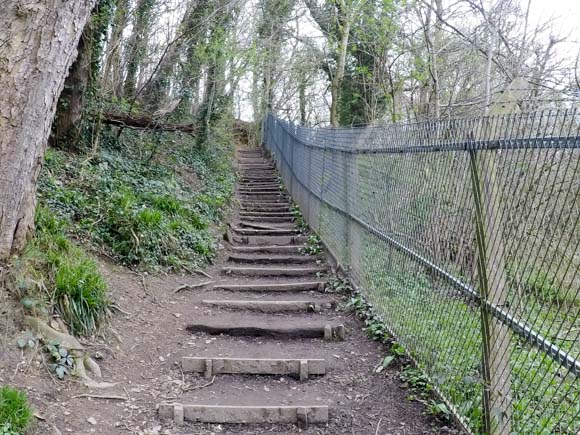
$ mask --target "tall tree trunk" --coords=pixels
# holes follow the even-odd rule
[[[58,98],[62,90],[67,72],[76,56],[77,44],[95,1],[39,0],[33,3],[26,3],[16,0],[5,0],[0,18],[0,122],[0,259],[5,259],[23,248],[33,229],[34,221],[36,182],[45,150]]]
[[[307,120],[306,107],[306,80],[302,73],[299,82],[298,86],[299,96],[299,101],[300,123],[302,125],[306,125]]]
[[[123,83],[123,69],[121,59],[121,51],[122,33],[127,24],[127,20],[129,3],[128,0],[117,0],[115,9],[115,13],[112,25],[111,36],[108,42],[104,70],[102,77],[101,87],[106,91],[112,92],[114,96],[119,97],[122,95]]]
[[[345,16],[341,25],[340,33],[341,37],[338,53],[338,58],[337,65],[331,85],[331,96],[332,96],[330,112],[330,122],[332,126],[338,126],[340,122],[339,118],[338,109],[340,94],[340,89],[342,81],[344,77],[349,38],[350,34],[351,18],[346,16]]]
[[[81,37],[78,46],[78,55],[71,67],[57,105],[57,111],[53,126],[53,137],[51,141],[51,145],[60,144],[71,144],[78,138],[79,132],[78,125],[82,118],[85,96],[86,91],[89,83],[91,64],[91,52],[89,38],[86,32]]]
[[[138,75],[142,62],[146,55],[148,42],[148,37],[150,29],[152,10],[154,4],[154,0],[138,0],[134,15],[133,26],[133,30],[128,43],[127,54],[127,67],[126,76],[124,84],[124,93],[125,97],[130,98],[134,97],[138,83]]]

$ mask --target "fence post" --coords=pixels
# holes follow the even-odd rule
[[[345,237],[346,243],[345,268],[345,273],[350,269],[351,261],[350,249],[351,244],[350,225],[350,203],[349,198],[350,180],[349,159],[351,154],[345,152],[343,155],[344,162],[343,165],[344,177],[343,175],[344,191],[344,205],[346,214],[345,219]]]
[[[495,151],[488,151],[487,159],[481,158],[475,149],[469,149],[469,162],[475,208],[475,218],[477,257],[477,271],[479,288],[482,338],[482,368],[484,384],[483,399],[483,412],[484,434],[509,434],[512,429],[512,405],[510,360],[511,348],[509,327],[494,317],[490,305],[503,306],[507,298],[507,284],[499,206],[501,201],[497,180],[497,164],[495,160]]]

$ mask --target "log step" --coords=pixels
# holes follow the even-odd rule
[[[306,248],[306,245],[301,246],[299,245],[287,245],[283,246],[271,245],[266,245],[262,246],[236,246],[232,247],[232,251],[240,253],[300,253],[302,249]]]
[[[242,170],[241,172],[240,170],[241,177],[248,179],[252,179],[254,180],[258,179],[273,178],[277,178],[277,173],[273,170]]]
[[[295,217],[293,213],[289,211],[284,211],[279,209],[272,211],[256,211],[240,210],[239,215],[241,217],[267,218],[274,217],[290,218],[294,219]]]
[[[266,229],[246,228],[232,227],[232,230],[236,233],[241,235],[252,236],[270,236],[291,235],[298,234],[301,232],[296,229],[285,228],[277,229]]]
[[[279,182],[279,178],[276,174],[272,173],[273,174],[265,175],[255,175],[249,174],[241,175],[240,180],[241,183],[252,182],[252,183],[257,182],[269,182],[273,183],[275,182]]]
[[[260,216],[246,215],[247,214],[242,215],[240,212],[240,216],[246,221],[250,222],[277,223],[293,223],[295,219],[292,215],[286,216],[273,216],[265,215],[261,213],[256,213]]]
[[[185,421],[228,424],[253,423],[269,423],[282,424],[297,423],[304,427],[309,423],[314,424],[328,423],[328,406],[231,406],[209,405],[187,405],[176,403],[163,403],[159,404],[159,417],[164,420],[172,419],[176,425],[182,425]]]
[[[252,255],[234,254],[230,254],[227,260],[235,263],[256,264],[300,264],[315,263],[321,259],[319,257],[306,255]]]
[[[253,190],[270,189],[282,189],[282,186],[277,182],[269,182],[267,183],[240,183],[239,185],[239,189]]]
[[[262,325],[247,321],[235,324],[223,323],[214,320],[209,322],[203,322],[191,324],[186,326],[186,330],[191,333],[205,333],[211,335],[221,335],[221,334],[233,336],[282,338],[290,339],[295,338],[322,338],[328,341],[337,340],[341,341],[345,339],[345,329],[343,325],[319,324],[307,324],[297,321],[293,324],[276,323],[272,324],[262,324]]]
[[[239,200],[242,210],[249,207],[252,208],[256,208],[260,209],[264,207],[269,208],[290,208],[290,202],[288,201],[273,200],[268,201],[260,200],[249,200],[241,199]]]
[[[239,214],[242,216],[248,215],[264,217],[271,216],[294,217],[294,214],[290,210],[290,204],[276,204],[248,203],[241,206]]]
[[[214,290],[219,290],[237,292],[300,292],[309,291],[324,292],[326,285],[325,281],[306,281],[304,282],[278,283],[246,283],[242,284],[232,283],[219,283],[214,285]]]
[[[244,219],[239,221],[239,227],[244,228],[250,228],[264,230],[273,230],[292,229],[296,229],[296,225],[293,221],[287,222],[279,222],[277,223],[248,220],[244,218]]]
[[[203,373],[207,379],[211,379],[214,375],[223,374],[245,374],[268,375],[294,375],[299,377],[302,381],[307,380],[310,375],[322,375],[326,374],[326,361],[323,359],[262,359],[240,358],[214,358],[192,357],[184,357],[182,360],[182,368],[184,373]]]
[[[242,310],[255,311],[265,313],[303,312],[320,312],[329,309],[333,306],[331,302],[318,302],[309,300],[295,301],[290,301],[236,300],[203,300],[202,304],[218,308],[237,310]]]
[[[232,235],[232,239],[234,243],[242,244],[247,245],[302,245],[307,242],[307,238],[304,236],[240,236]]]
[[[238,193],[240,196],[257,195],[262,195],[260,196],[269,195],[284,195],[285,191],[278,187],[276,188],[270,188],[242,189],[238,189]]]
[[[227,275],[242,276],[304,276],[315,275],[318,273],[324,273],[328,270],[324,267],[302,267],[298,268],[276,267],[242,267],[226,266],[221,269],[222,273]]]
[[[259,216],[266,216],[271,215],[275,213],[280,216],[295,216],[291,211],[290,203],[253,203],[249,203],[241,204],[240,211],[240,215],[244,215],[246,213],[253,213]]]
[[[290,199],[288,195],[282,194],[278,195],[268,194],[244,194],[239,196],[239,201],[242,203],[247,202],[276,203],[284,202],[289,203]]]

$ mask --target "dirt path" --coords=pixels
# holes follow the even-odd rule
[[[402,387],[396,370],[390,367],[378,375],[375,369],[387,351],[382,346],[367,339],[360,323],[351,312],[336,309],[340,297],[324,291],[324,283],[330,276],[324,257],[302,255],[305,237],[297,232],[288,197],[280,188],[271,162],[263,158],[260,150],[245,150],[238,154],[241,179],[237,194],[239,207],[232,221],[229,240],[217,265],[207,271],[210,276],[141,276],[107,264],[102,266],[115,300],[124,311],[113,319],[113,334],[106,339],[89,344],[90,353],[100,358],[105,380],[118,383],[112,390],[88,391],[73,381],[61,382],[49,378],[38,355],[22,355],[12,348],[0,353],[0,382],[25,387],[40,418],[34,434],[193,434],[232,433],[255,434],[269,433],[344,434],[404,434],[447,433],[448,429],[427,414],[423,404],[407,400],[410,392]],[[183,405],[185,421],[178,425],[181,407],[174,404]],[[251,424],[230,424],[222,421],[257,421]],[[194,415],[205,422],[187,421]],[[90,396],[118,396],[114,400]]]

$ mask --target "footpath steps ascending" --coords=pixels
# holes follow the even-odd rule
[[[238,215],[227,231],[230,250],[218,281],[213,286],[210,296],[199,301],[200,315],[190,320],[185,329],[191,333],[217,337],[217,340],[246,340],[247,351],[239,355],[224,357],[224,351],[208,356],[189,355],[181,360],[183,373],[200,373],[208,379],[223,378],[242,376],[256,377],[256,382],[266,382],[257,375],[288,376],[304,383],[304,387],[298,395],[295,387],[282,392],[264,384],[262,395],[249,394],[236,403],[236,390],[224,394],[224,386],[213,391],[211,385],[192,396],[184,396],[179,400],[184,403],[160,403],[159,418],[172,420],[177,425],[192,422],[231,424],[296,424],[304,428],[311,424],[323,424],[329,421],[329,410],[323,386],[311,384],[311,379],[332,373],[327,353],[319,350],[329,343],[345,340],[345,327],[332,316],[335,300],[324,295],[328,267],[322,256],[306,254],[308,236],[298,227],[289,196],[281,185],[273,162],[265,157],[261,149],[238,150],[239,185],[237,189]],[[264,340],[294,341],[293,355],[260,357]],[[318,352],[322,357],[311,357]],[[220,315],[212,315],[216,309]]]

